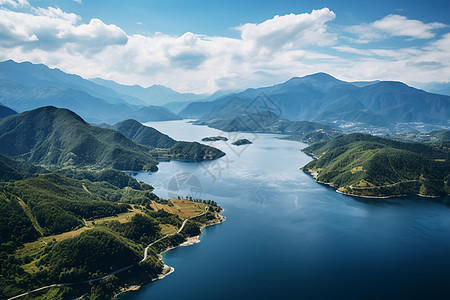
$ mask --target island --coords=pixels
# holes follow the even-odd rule
[[[450,192],[450,145],[449,141],[434,144],[403,142],[366,134],[355,133],[341,136],[327,141],[314,144],[302,150],[315,158],[301,169],[312,175],[317,181],[335,187],[337,191],[348,195],[364,197],[390,197],[408,195],[417,195],[429,197],[447,196]]]
[[[238,146],[250,144],[251,144],[253,143],[249,140],[244,138],[245,139],[240,139],[233,142],[232,144]]]
[[[206,142],[217,141],[228,141],[228,138],[220,136],[216,136],[214,137],[208,137],[202,138],[202,141]]]

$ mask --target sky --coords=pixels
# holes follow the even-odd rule
[[[30,61],[40,63],[88,78],[100,77],[124,84],[137,84],[147,87],[158,83],[182,92],[209,93],[219,90],[233,90],[277,84],[293,77],[323,72],[345,81],[394,80],[420,87],[432,82],[450,82],[450,2],[437,0],[421,1],[380,0],[376,1],[306,1],[296,0],[259,1],[231,0],[227,1],[137,0],[122,1],[108,0],[0,0],[0,60]]]

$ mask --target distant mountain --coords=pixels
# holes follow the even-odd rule
[[[52,69],[45,65],[41,64],[34,64],[27,62],[18,63],[11,60],[0,62],[0,79],[12,81],[25,86],[39,87],[53,87],[65,90],[70,89],[83,91],[95,97],[100,98],[110,103],[144,105],[145,103],[136,98],[126,95],[118,93],[113,90],[85,79],[80,76],[66,73],[58,69]]]
[[[50,105],[62,108],[66,108],[74,111],[90,122],[95,123],[107,122],[108,123],[114,123],[129,118],[137,119],[143,122],[180,119],[166,108],[156,106],[148,107],[134,107],[124,104],[115,104],[109,103],[102,99],[93,96],[81,90],[67,89],[63,89],[52,87],[38,87],[26,86],[10,81],[0,80],[0,102],[19,111],[24,111]]]
[[[17,114],[17,112],[13,110],[8,107],[1,105],[0,106],[0,119],[1,119],[8,116],[12,115]]]
[[[144,107],[144,102],[136,98],[118,93],[113,90],[84,79],[79,76],[67,74],[57,69],[51,69],[44,65],[33,64],[28,62],[22,63],[17,63],[13,61],[0,62],[0,103],[10,107],[20,112],[48,105],[69,109],[74,111],[90,122],[95,123],[107,122],[114,123],[129,118],[133,118],[143,122],[180,119],[166,108],[155,106]]]
[[[380,82],[362,87],[358,87],[351,83],[341,81],[327,74],[319,73],[299,78],[293,78],[284,83],[269,87],[253,89],[221,97],[212,102],[197,102],[189,105],[179,113],[184,117],[198,118],[205,121],[209,121],[219,118],[226,118],[231,119],[237,116],[263,110],[271,111],[281,118],[292,120],[305,120],[310,121],[336,123],[346,130],[351,130],[353,126],[360,124],[374,126],[391,128],[398,123],[419,122],[444,126],[449,126],[450,112],[450,96],[433,94],[413,88],[399,82]]]
[[[210,102],[215,100],[223,96],[233,93],[237,92],[239,91],[227,90],[220,90],[208,96],[194,101],[172,102],[167,103],[163,105],[165,107],[177,114],[178,114],[191,103],[206,102]],[[182,117],[190,118],[189,114],[187,114]]]
[[[302,169],[311,174],[320,182],[334,186],[339,191],[351,195],[384,197],[417,194],[428,196],[441,196],[450,194],[450,152],[448,146],[433,145],[417,143],[406,143],[369,135],[355,133],[339,137],[307,147],[303,151],[319,158],[305,165]]]
[[[61,167],[113,168],[123,170],[157,170],[156,161],[143,146],[137,144],[116,131],[93,126],[87,123],[80,117],[71,111],[50,106],[41,108],[4,118],[0,122],[0,153],[23,159],[31,163]]]
[[[173,90],[167,87],[160,85],[154,85],[147,88],[137,85],[123,85],[110,80],[106,80],[99,78],[95,78],[90,80],[97,84],[111,89],[119,93],[131,96],[139,99],[147,105],[162,105],[166,104],[170,102],[182,102],[195,101],[202,98],[206,97],[208,95],[199,95],[191,93],[180,93]]]
[[[122,114],[123,118],[135,119],[141,122],[158,121],[176,120],[180,120],[181,118],[168,109],[164,107],[158,106],[147,106],[137,109],[139,110],[132,111],[127,114]]]

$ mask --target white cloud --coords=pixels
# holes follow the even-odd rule
[[[74,2],[76,2],[80,4],[82,4],[82,0],[74,0]]]
[[[379,40],[393,36],[410,38],[411,39],[430,39],[436,36],[435,30],[438,29],[447,27],[447,25],[438,22],[428,23],[424,23],[418,20],[412,20],[400,15],[392,14],[381,19],[369,24],[357,25],[348,27],[348,31],[354,34],[358,35],[359,39],[354,42],[367,43],[374,40]]]
[[[58,49],[64,46],[71,47],[73,51],[82,51],[84,52],[103,47],[114,44],[124,45],[127,41],[127,36],[121,29],[114,25],[106,25],[101,20],[93,19],[87,24],[77,24],[82,19],[75,14],[63,12],[60,8],[50,7],[46,9],[42,8],[31,8],[30,13],[16,12],[8,10],[0,9],[0,32],[2,39],[2,46],[6,48],[17,47],[21,47],[29,49],[37,48],[43,50]]]
[[[248,23],[238,27],[237,30],[241,31],[242,40],[254,43],[255,47],[264,47],[272,49],[287,47],[291,47],[301,45],[314,44],[322,46],[332,44],[335,40],[334,36],[327,32],[326,27],[326,23],[334,19],[336,15],[327,8],[318,10],[314,10],[310,13],[296,14],[291,14],[283,16],[276,16],[272,19],[263,22],[259,24]]]
[[[402,36],[409,37],[417,39],[427,39],[435,37],[435,33],[432,31],[435,29],[446,27],[444,24],[436,22],[427,24],[417,20],[410,20],[403,16],[397,15],[388,15],[382,19],[377,21],[372,24],[373,27],[389,34],[393,36]]]
[[[212,92],[218,89],[233,89],[274,84],[291,78],[321,71],[329,73],[345,80],[360,80],[383,79],[416,82],[426,80],[432,81],[440,77],[450,78],[450,33],[437,40],[430,39],[426,47],[374,49],[345,44],[345,40],[330,32],[328,28],[335,17],[334,12],[326,8],[307,13],[278,16],[257,24],[248,23],[235,28],[241,32],[240,38],[209,36],[188,32],[179,36],[160,33],[148,34],[126,34],[121,28],[98,19],[83,21],[80,16],[51,7],[22,9],[18,12],[0,8],[0,60],[10,59],[41,63],[89,78],[101,77],[127,84],[140,84],[144,86],[162,84],[181,91],[202,92]],[[364,25],[367,40],[397,34],[411,38],[422,39],[444,25],[437,23],[428,24],[392,15],[370,24]],[[386,27],[389,22],[399,28],[398,33],[392,33]],[[401,24],[412,24],[415,29],[402,27]]]
[[[26,0],[0,0],[0,5],[8,5],[14,8],[25,7],[29,7],[30,5],[28,1]]]

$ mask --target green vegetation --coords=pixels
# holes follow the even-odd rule
[[[159,148],[169,148],[174,145],[177,141],[151,127],[145,126],[139,122],[135,120],[130,119],[115,124],[112,128],[120,132],[125,136],[139,144]]]
[[[341,192],[355,195],[383,197],[411,194],[418,194],[426,196],[442,196],[450,193],[450,152],[448,147],[437,144],[433,145],[401,142],[364,134],[349,134],[324,142],[318,143],[302,150],[319,158],[304,166],[303,170],[312,174],[320,182],[330,184],[335,187]]]
[[[280,138],[281,139],[294,141],[303,142],[308,144],[312,144],[320,142],[329,140],[338,136],[342,135],[342,133],[338,131],[330,130],[326,130],[320,129],[305,134],[299,135],[292,135]]]
[[[450,130],[441,130],[437,131],[433,131],[428,133],[410,133],[387,136],[387,138],[389,138],[400,141],[415,142],[436,143],[441,142],[445,142],[450,141]]]
[[[48,171],[41,167],[38,167],[29,163],[22,161],[18,161],[10,158],[4,155],[0,154],[0,181],[19,180],[37,173],[43,173]]]
[[[108,299],[125,285],[140,284],[153,280],[162,271],[163,265],[157,256],[168,247],[174,247],[185,241],[187,237],[198,234],[204,221],[190,219],[180,234],[175,234],[185,219],[203,213],[208,205],[180,199],[163,200],[152,193],[153,188],[149,185],[138,181],[122,172],[111,169],[95,171],[67,169],[51,172],[43,168],[34,166],[28,163],[0,156],[0,160],[8,171],[7,181],[0,181],[0,287],[0,299],[8,298],[41,287],[56,283],[70,283],[65,286],[57,286],[28,295],[27,299],[72,299],[83,295],[90,299]],[[147,260],[141,262],[145,247],[163,236],[162,228],[166,228],[165,234],[174,234],[162,240],[149,249]],[[99,278],[128,266],[126,270],[104,279],[88,283],[87,280]],[[207,215],[217,217],[218,207],[213,207]]]
[[[220,136],[216,136],[214,137],[208,137],[202,138],[202,141],[206,142],[217,141],[228,141],[228,138]]]
[[[195,142],[187,142],[181,141],[183,142],[178,142],[170,148],[169,153],[171,155],[175,158],[181,160],[191,161],[195,161],[199,162],[205,160],[212,160],[221,157],[226,154],[220,150],[216,148],[205,145]]]
[[[134,120],[127,120],[116,124],[110,128],[118,131],[135,142],[145,146],[153,147],[152,148],[149,153],[156,159],[161,160],[169,160],[174,159],[178,160],[199,162],[205,160],[216,159],[226,154],[215,148],[195,142],[191,142],[177,141],[151,127],[145,126]]]
[[[246,139],[241,139],[234,141],[232,144],[236,146],[246,145],[248,144],[252,144],[252,142],[250,140]]]
[[[86,122],[74,113],[66,109],[60,109],[53,107],[45,107],[10,116],[0,120],[0,153],[23,159],[32,163],[51,166],[64,167],[112,168],[122,170],[157,170],[155,159],[149,153],[149,148],[137,144],[116,131],[92,126]]]

